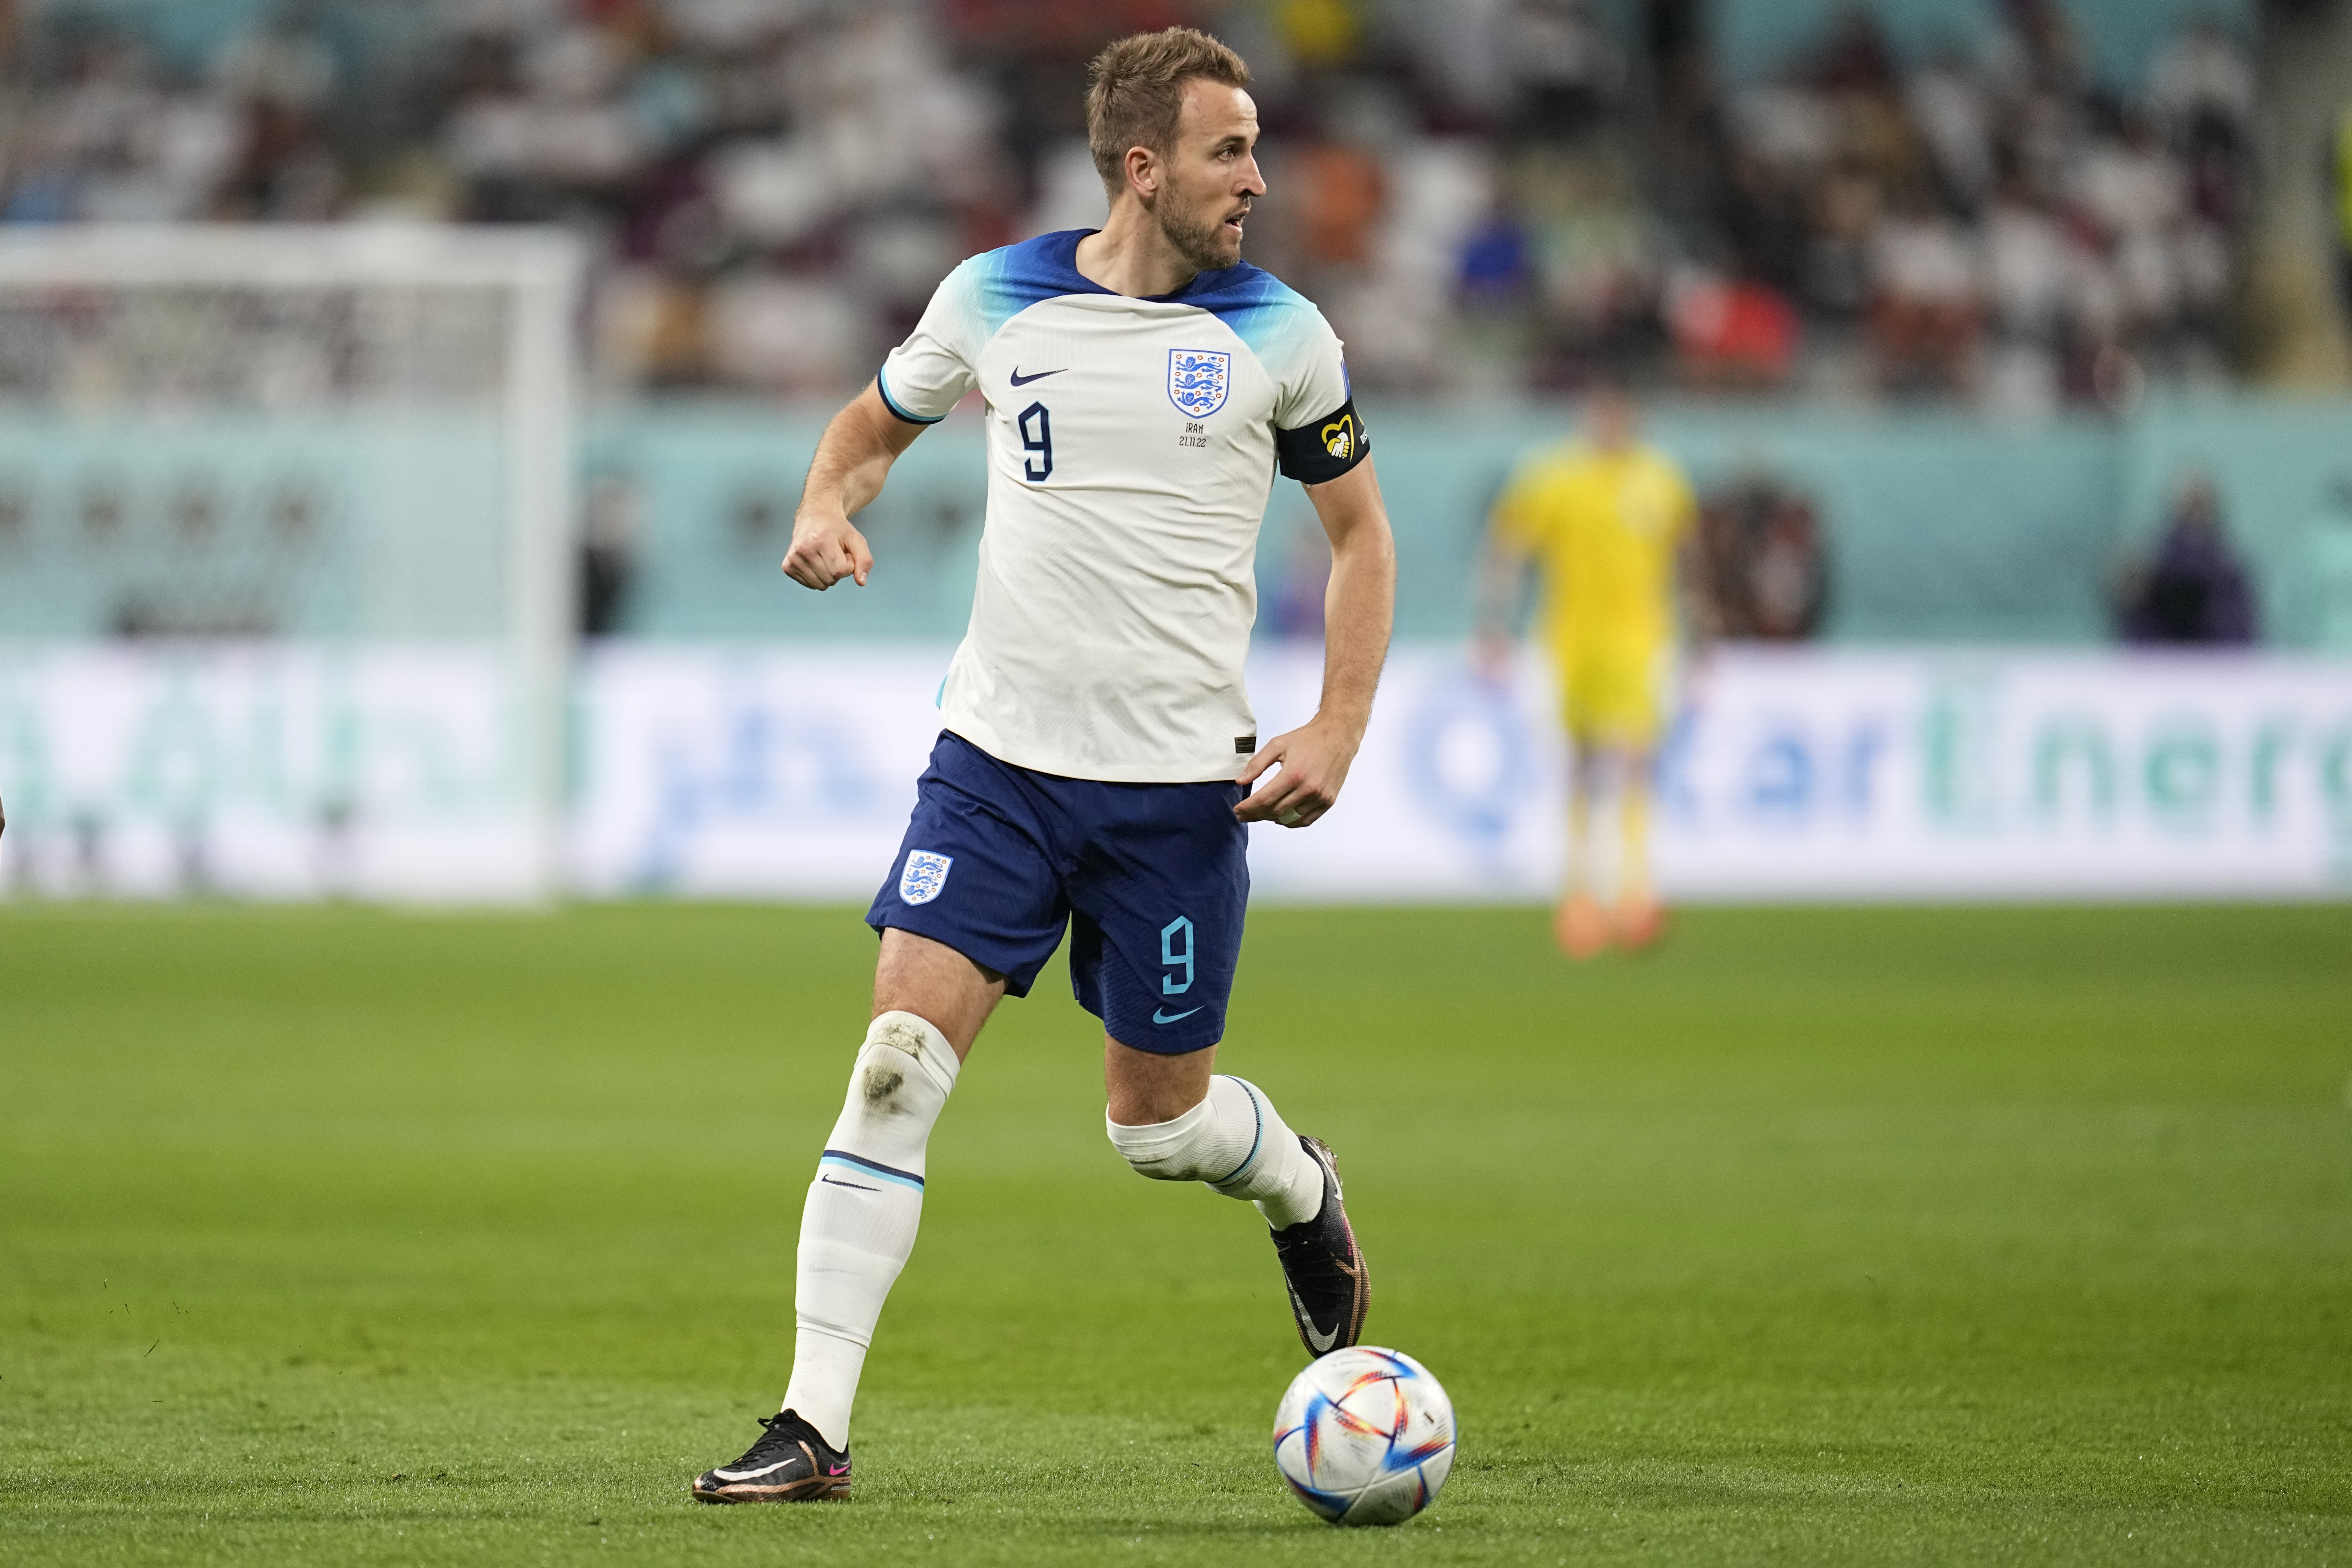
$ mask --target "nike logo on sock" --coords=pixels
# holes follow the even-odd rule
[[[1163,1025],[1178,1021],[1202,1010],[1200,1006],[1181,1013],[1168,1014],[1161,1010],[1156,1010],[1152,1020],[1155,1024]]]
[[[819,1180],[822,1184],[831,1184],[861,1191],[873,1192],[879,1192],[879,1189],[861,1184],[838,1181],[829,1176],[820,1176]]]
[[[1040,379],[1064,373],[1068,367],[1024,375],[1021,374],[1016,366],[1010,376],[1011,384],[1016,387],[1023,386]]]

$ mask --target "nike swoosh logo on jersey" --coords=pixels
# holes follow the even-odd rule
[[[1064,373],[1068,367],[1024,375],[1021,374],[1015,367],[1010,377],[1011,384],[1015,387],[1023,386],[1040,379]]]
[[[1163,1025],[1178,1021],[1202,1010],[1201,1006],[1182,1012],[1171,1015],[1160,1010],[1155,1011],[1152,1021],[1156,1024]]]

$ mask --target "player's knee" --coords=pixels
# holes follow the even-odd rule
[[[1213,1183],[1230,1178],[1236,1165],[1247,1163],[1258,1122],[1255,1100],[1244,1081],[1220,1074],[1212,1078],[1208,1093],[1194,1106],[1171,1121],[1139,1126],[1124,1125],[1106,1116],[1106,1131],[1112,1144],[1138,1173],[1155,1180]]]
[[[1203,1179],[1199,1171],[1201,1133],[1208,1104],[1205,1100],[1172,1121],[1138,1126],[1121,1124],[1106,1116],[1106,1129],[1110,1142],[1136,1173],[1155,1180],[1189,1181]]]
[[[954,1085],[959,1065],[951,1047],[940,1030],[914,1014],[894,1010],[875,1017],[856,1060],[844,1108],[828,1146],[901,1167],[919,1168],[925,1143]]]

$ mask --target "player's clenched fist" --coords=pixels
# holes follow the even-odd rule
[[[787,575],[808,588],[824,591],[845,577],[852,577],[862,588],[873,567],[873,558],[865,538],[845,517],[825,518],[804,513],[796,519],[793,540],[781,565]]]

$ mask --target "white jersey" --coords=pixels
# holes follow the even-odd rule
[[[1312,303],[1252,265],[1203,273],[1172,296],[1136,299],[1108,291],[1076,271],[1076,248],[1087,231],[1065,231],[974,257],[943,280],[912,335],[886,359],[877,385],[893,415],[914,423],[935,423],[976,385],[984,396],[991,479],[972,614],[940,693],[945,727],[1004,762],[1062,776],[1118,782],[1230,781],[1258,744],[1243,672],[1255,607],[1255,552],[1276,469],[1312,484],[1338,478],[1363,458],[1369,445],[1351,405],[1339,340]]]

